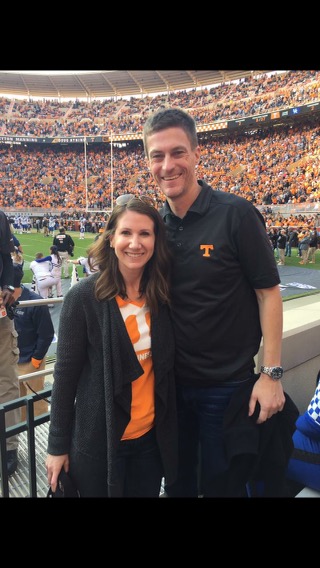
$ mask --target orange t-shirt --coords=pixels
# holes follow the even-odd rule
[[[145,300],[133,301],[124,300],[117,295],[116,300],[138,359],[143,369],[144,373],[139,378],[132,382],[132,390],[131,419],[124,432],[121,440],[130,439],[134,439],[140,437],[151,429],[154,424],[155,409],[154,408],[154,377],[151,346],[150,321],[150,312],[148,308],[145,304]]]

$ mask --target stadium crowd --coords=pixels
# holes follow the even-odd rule
[[[188,110],[198,124],[206,124],[221,120],[236,119],[269,111],[313,102],[319,99],[320,79],[320,71],[300,70],[269,74],[245,78],[238,83],[228,83],[200,90],[181,91],[151,96],[97,100],[90,102],[75,100],[64,102],[53,101],[46,99],[40,101],[0,99],[0,135],[35,136],[92,136],[112,132],[116,134],[142,131],[142,126],[148,114],[162,106],[180,106]]]
[[[148,113],[159,107],[169,104],[187,108],[200,125],[223,119],[237,118],[299,104],[305,104],[319,99],[320,72],[307,70],[269,74],[244,79],[238,83],[225,84],[208,89],[185,91],[150,97],[85,102],[77,100],[68,103],[48,100],[41,101],[0,99],[0,130],[2,135],[22,136],[70,136],[136,132],[137,139],[114,144],[110,153],[110,144],[87,144],[85,153],[83,143],[65,144],[0,144],[0,208],[38,208],[79,211],[86,209],[102,211],[112,208],[113,200],[123,193],[149,193],[155,197],[159,206],[163,201],[163,197],[156,188],[146,166],[141,137],[141,127]],[[276,128],[256,129],[251,133],[219,136],[206,132],[200,135],[202,160],[198,166],[198,176],[217,189],[244,196],[258,206],[264,207],[277,205],[305,203],[312,212],[318,211],[320,200],[319,175],[320,155],[319,120],[315,118]]]

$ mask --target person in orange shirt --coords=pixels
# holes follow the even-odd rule
[[[169,310],[170,296],[169,291],[171,258],[167,243],[164,222],[150,198],[126,195],[113,209],[104,232],[90,247],[88,256],[90,267],[98,266],[99,270],[70,289],[65,297],[60,316],[56,361],[51,402],[51,416],[48,441],[47,476],[51,491],[55,494],[61,470],[67,472],[82,497],[159,497],[162,479],[175,480],[177,472],[177,424],[174,369],[174,338]]]

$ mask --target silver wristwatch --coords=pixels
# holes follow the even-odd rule
[[[277,380],[281,379],[283,376],[283,368],[279,366],[275,367],[271,367],[261,366],[260,372],[266,374],[272,378],[272,379]]]

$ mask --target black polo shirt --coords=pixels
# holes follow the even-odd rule
[[[182,220],[172,213],[167,201],[160,212],[166,222],[169,241],[174,257],[172,292],[172,311],[176,343],[176,374],[178,383],[193,386],[212,386],[221,380],[246,378],[254,369],[254,357],[258,351],[261,340],[261,331],[257,301],[254,289],[273,287],[280,283],[279,274],[262,215],[248,200],[234,195],[214,190],[205,182],[199,181],[201,192]]]

